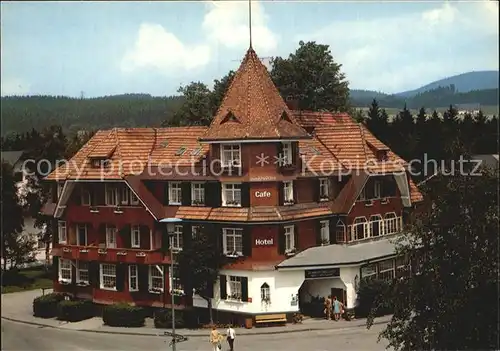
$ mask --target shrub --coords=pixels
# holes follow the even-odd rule
[[[159,328],[172,329],[172,314],[170,309],[157,309],[154,314],[154,324],[155,328]],[[176,310],[175,315],[175,328],[185,328],[184,318],[184,314],[182,311]]]
[[[51,294],[43,295],[38,297],[33,300],[33,315],[36,317],[47,318],[51,318],[56,317],[57,313],[57,309],[58,303],[65,299],[65,294],[55,293],[49,293]]]
[[[58,303],[57,310],[57,318],[64,321],[75,322],[87,319],[92,318],[94,314],[94,307],[92,302],[87,300],[64,301],[64,300]]]
[[[311,296],[311,301],[306,303],[302,303],[301,306],[301,313],[308,316],[316,318],[324,317],[324,298],[320,296]]]
[[[104,324],[109,326],[124,327],[140,327],[144,325],[145,321],[145,311],[141,307],[133,306],[129,305],[125,303],[120,303],[104,307],[102,316]]]
[[[393,307],[391,304],[393,294],[392,289],[392,281],[372,279],[374,280],[361,280],[357,294],[357,298],[355,312],[356,317],[367,317],[371,312],[376,316],[381,316],[393,313]],[[373,308],[378,305],[383,306],[376,309]],[[382,302],[381,304],[375,303],[379,301]]]

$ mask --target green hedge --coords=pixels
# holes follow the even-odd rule
[[[175,328],[195,328],[199,327],[198,317],[195,310],[189,309],[183,310],[175,310]],[[172,329],[172,315],[170,309],[159,309],[154,312],[154,324],[155,328]]]
[[[64,300],[58,303],[57,310],[57,318],[64,321],[75,322],[91,318],[94,316],[94,306],[92,302],[87,300],[64,301]]]
[[[372,311],[375,316],[381,316],[393,313],[393,307],[391,304],[393,293],[393,285],[391,280],[385,280],[372,279],[368,280],[361,280],[357,294],[357,298],[355,312],[356,317],[367,317]]]
[[[57,308],[58,304],[65,299],[65,294],[57,293],[49,293],[51,294],[43,295],[38,297],[33,300],[33,314],[35,317],[48,318],[52,318],[57,316],[58,309]]]
[[[106,306],[103,310],[102,318],[105,325],[119,327],[140,327],[144,325],[145,321],[145,311],[141,308],[136,306],[132,306],[125,303],[120,303],[112,305]]]

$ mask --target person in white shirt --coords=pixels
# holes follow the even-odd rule
[[[235,331],[232,327],[233,326],[229,326],[226,333],[227,335],[227,340],[229,344],[230,348],[230,351],[233,351],[234,349]]]

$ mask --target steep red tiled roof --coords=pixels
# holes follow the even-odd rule
[[[219,109],[202,140],[217,140],[224,139],[228,140],[245,139],[269,139],[306,138],[310,137],[304,129],[299,125],[294,116],[285,103],[271,79],[267,70],[251,47],[247,52],[228,89]]]

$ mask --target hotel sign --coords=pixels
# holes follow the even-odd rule
[[[256,239],[255,242],[255,246],[270,246],[274,245],[274,241],[272,237],[271,239]]]
[[[306,270],[305,273],[305,279],[324,278],[339,277],[340,275],[340,269],[338,268],[332,268],[330,269],[322,269]]]

